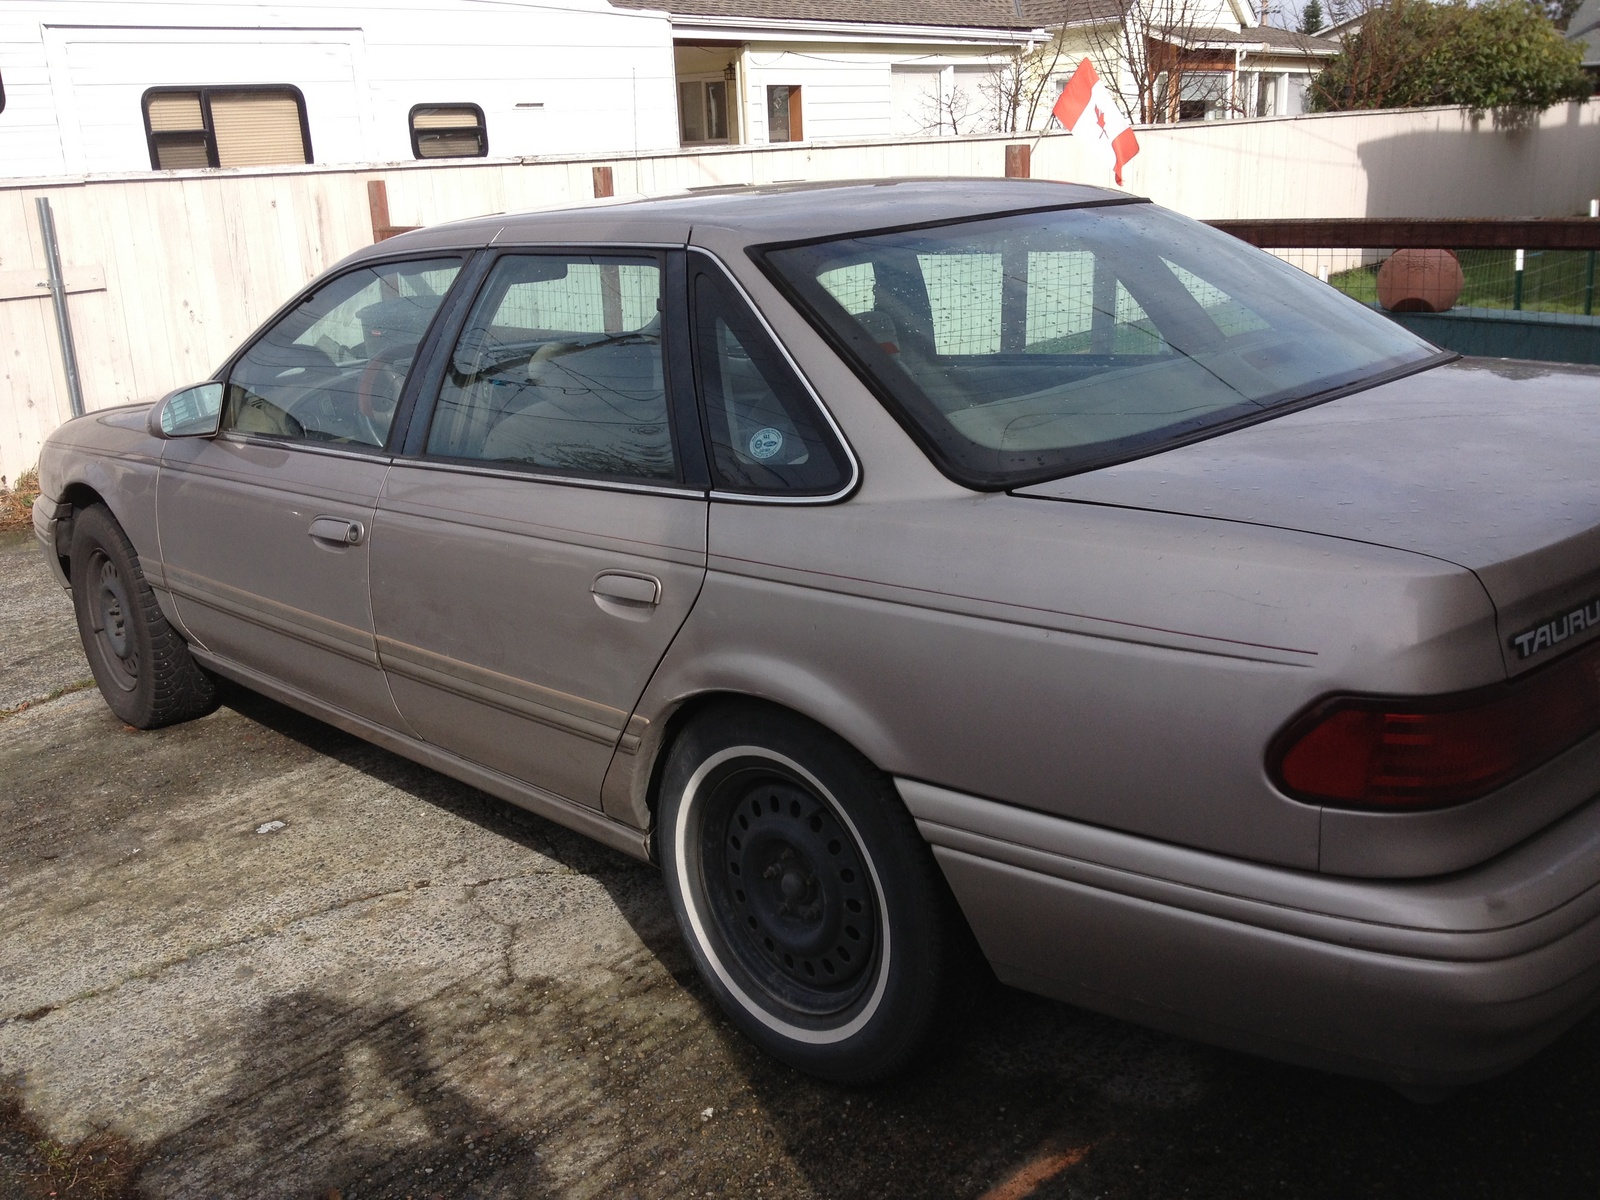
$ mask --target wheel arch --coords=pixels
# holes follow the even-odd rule
[[[104,505],[121,524],[120,517],[99,491],[87,482],[77,480],[64,487],[57,503],[69,506],[70,511],[66,516],[58,517],[55,529],[55,552],[64,574],[70,579],[71,575],[70,565],[72,532],[76,516],[84,510],[96,504]]]
[[[71,581],[71,545],[76,517],[94,505],[103,505],[133,545],[142,572],[153,588],[164,618],[186,639],[190,638],[166,587],[156,523],[156,472],[152,470],[112,470],[100,459],[84,459],[71,481],[62,486],[58,504],[71,506],[68,515],[57,519],[54,550],[64,577]]]
[[[892,779],[893,772],[886,767],[882,756],[893,743],[888,731],[862,708],[812,676],[811,687],[784,692],[727,682],[683,692],[657,705],[637,751],[633,755],[617,754],[606,782],[604,803],[607,812],[645,828],[654,828],[659,805],[661,780],[671,750],[691,722],[720,705],[758,706],[806,723],[836,739],[861,756],[869,766]]]

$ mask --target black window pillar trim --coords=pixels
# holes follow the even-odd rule
[[[663,293],[663,319],[669,394],[676,440],[679,445],[681,468],[685,484],[704,490],[711,489],[710,452],[695,375],[691,328],[689,278],[686,253],[681,249],[668,253]]]
[[[421,455],[431,414],[448,361],[450,348],[454,346],[474,299],[496,256],[487,249],[470,252],[453,282],[449,293],[417,349],[414,361],[426,369],[412,370],[399,402],[386,444],[391,454],[416,457]]]

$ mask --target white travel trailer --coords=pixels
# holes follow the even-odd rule
[[[282,0],[271,4],[204,0],[8,0],[0,6],[0,176],[11,178],[308,162],[330,164],[491,155],[495,157],[664,149],[678,145],[671,26],[664,13],[615,8],[603,0],[341,0]]]

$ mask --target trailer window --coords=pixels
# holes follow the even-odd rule
[[[163,88],[147,90],[143,98],[144,119],[153,170],[231,167],[307,163],[313,161],[304,98],[296,87],[275,85],[231,88]]]
[[[432,104],[414,106],[410,111],[409,121],[412,151],[416,159],[487,156],[488,144],[484,112],[477,104]]]

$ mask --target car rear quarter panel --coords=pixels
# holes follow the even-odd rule
[[[1304,705],[1338,690],[1427,694],[1504,679],[1490,600],[1471,572],[1426,556],[1316,535],[1195,517],[966,491],[940,476],[889,414],[736,250],[736,233],[705,232],[791,350],[863,462],[857,494],[837,505],[712,504],[708,574],[702,596],[643,698],[640,711],[659,730],[661,717],[694,695],[720,691],[746,693],[789,706],[841,734],[885,771],[1000,801],[1177,843],[1309,870],[1320,867],[1321,809],[1282,796],[1265,776],[1265,753],[1272,736]],[[621,778],[608,782],[607,810],[621,816]],[[637,777],[629,790],[636,810],[643,790]]]
[[[1492,607],[1471,574],[1414,556],[1364,546],[1331,554],[1313,537],[1157,514],[1040,504],[1004,495],[876,502],[866,491],[844,506],[811,509],[714,504],[710,524],[710,569],[701,598],[652,687],[657,702],[715,689],[750,692],[794,708],[845,736],[885,771],[1048,813],[1244,857],[1310,869],[1319,867],[1320,809],[1281,796],[1264,775],[1265,747],[1290,716],[1320,696],[1336,690],[1438,691],[1486,681],[1503,672],[1494,643]]]

